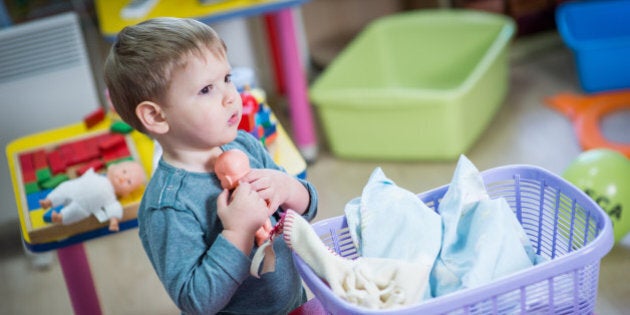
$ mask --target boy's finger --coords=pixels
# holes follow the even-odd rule
[[[226,189],[224,189],[219,195],[217,199],[217,207],[227,207],[228,203],[228,197],[229,191]]]

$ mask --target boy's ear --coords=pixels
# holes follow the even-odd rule
[[[148,131],[155,134],[164,134],[169,130],[169,126],[164,113],[161,108],[159,104],[149,101],[142,101],[136,108],[136,114],[139,119],[142,123],[146,129]]]

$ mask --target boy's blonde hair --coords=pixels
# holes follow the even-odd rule
[[[110,97],[115,109],[122,119],[135,129],[142,132],[147,132],[135,113],[136,106],[143,101],[152,101],[160,103],[169,87],[172,72],[177,68],[184,66],[186,61],[184,57],[192,53],[201,55],[205,49],[209,49],[217,58],[227,58],[227,49],[225,43],[210,26],[192,19],[166,18],[156,18],[131,26],[125,27],[118,35],[116,41],[112,46],[105,63],[104,74]]]

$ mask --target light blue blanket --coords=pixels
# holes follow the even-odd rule
[[[530,242],[509,206],[503,198],[489,199],[479,171],[463,154],[459,160],[451,183],[438,208],[438,214],[429,208],[414,194],[397,186],[378,167],[372,174],[360,197],[352,200],[346,206],[345,211],[350,233],[361,256],[370,257],[391,258],[433,264],[430,280],[431,291],[426,293],[424,298],[435,297],[466,288],[472,288],[517,271],[533,266],[536,257]]]

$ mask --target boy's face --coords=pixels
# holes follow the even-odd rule
[[[203,49],[203,55],[189,54],[185,56],[185,67],[173,69],[170,86],[166,94],[166,106],[162,107],[169,125],[169,130],[166,136],[170,138],[170,143],[179,146],[178,150],[193,151],[204,151],[230,142],[235,139],[242,112],[242,100],[230,77],[231,68],[227,58],[218,58],[207,49]]]

